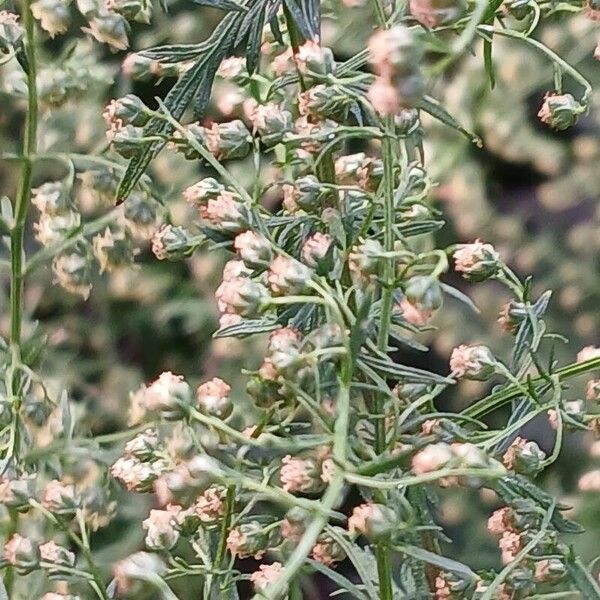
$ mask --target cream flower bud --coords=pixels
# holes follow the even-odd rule
[[[273,255],[271,244],[267,238],[261,234],[249,230],[237,235],[234,241],[234,248],[239,254],[243,262],[250,268],[262,268],[266,267],[271,263]]]
[[[215,377],[211,380],[200,385],[197,389],[196,396],[199,409],[205,414],[222,419],[226,419],[231,413],[233,409],[233,405],[230,397],[231,387],[220,378]]]
[[[390,78],[399,73],[405,73],[419,66],[424,50],[417,40],[414,31],[405,25],[396,25],[390,29],[378,31],[370,38],[368,46],[369,50],[369,60],[378,74]]]
[[[125,50],[129,45],[128,35],[129,27],[124,17],[113,12],[105,11],[100,11],[91,19],[87,28],[82,28],[85,32],[89,34],[99,42],[108,44],[112,50]]]
[[[177,518],[177,514],[172,510],[151,510],[149,517],[142,522],[142,527],[147,531],[145,539],[145,544],[148,549],[155,550],[167,550],[173,547],[177,543],[180,533]]]
[[[341,546],[328,534],[322,534],[317,540],[311,551],[312,558],[316,561],[330,567],[336,563],[346,559],[346,554]]]
[[[419,475],[442,469],[453,459],[454,455],[450,446],[445,443],[439,443],[435,444],[430,444],[415,454],[412,460],[412,469],[415,474]]]
[[[275,583],[280,576],[283,569],[282,563],[275,562],[268,565],[264,564],[259,566],[259,569],[250,575],[250,580],[253,584],[256,591],[261,592],[267,589],[269,585]]]
[[[321,478],[321,470],[317,460],[310,458],[293,457],[287,454],[282,460],[282,466],[280,470],[280,480],[285,491],[291,493],[295,493],[312,494],[320,491],[324,488],[324,483]]]
[[[39,567],[40,553],[38,544],[29,538],[16,533],[4,544],[4,560],[9,564],[15,567],[18,572],[23,575],[30,573]]]
[[[119,595],[129,595],[133,597],[140,597],[140,592],[146,587],[143,582],[147,580],[148,576],[153,574],[160,576],[164,575],[167,571],[167,567],[160,557],[156,553],[137,552],[116,563],[113,568],[113,573],[116,585],[116,590]]]
[[[148,108],[139,97],[132,94],[128,94],[121,98],[111,100],[103,112],[102,115],[109,128],[117,130],[126,125],[132,125],[138,127],[142,127],[146,124],[150,117],[150,112]]]
[[[142,461],[147,461],[153,459],[159,447],[159,437],[157,431],[149,428],[136,436],[126,443],[124,450],[126,456],[138,459]]]
[[[234,555],[242,559],[252,557],[259,559],[263,556],[268,546],[269,537],[265,532],[263,526],[257,521],[251,521],[240,525],[230,531],[226,541],[228,550]]]
[[[536,443],[517,436],[502,457],[503,463],[508,469],[528,475],[532,475],[538,472],[543,467],[542,463],[546,456]]]
[[[500,268],[500,257],[494,248],[489,244],[485,244],[476,239],[475,243],[458,245],[453,255],[456,271],[461,272],[466,279],[472,281],[482,281],[491,277],[497,274]]]
[[[93,252],[100,265],[100,273],[115,271],[120,268],[129,267],[133,263],[136,252],[132,245],[132,241],[125,229],[114,226],[111,228],[107,227],[104,232],[93,237],[92,242]]]
[[[409,6],[411,15],[420,23],[428,28],[432,28],[452,23],[458,19],[463,14],[466,4],[465,0],[409,0]]]
[[[229,191],[224,191],[215,198],[209,198],[205,206],[199,206],[200,217],[212,227],[218,230],[235,233],[247,228],[249,221],[248,211],[238,195]]]
[[[4,10],[0,11],[0,50],[4,51],[8,51],[19,43],[23,36],[23,29],[19,23],[19,15],[15,13]]]
[[[74,513],[80,504],[80,499],[75,487],[73,484],[67,484],[57,480],[52,480],[47,483],[42,492],[40,503],[50,512],[54,514],[70,514]]]
[[[283,256],[278,256],[272,262],[267,277],[268,283],[271,290],[275,295],[282,295],[298,293],[305,291],[307,285],[312,278],[313,273],[311,269],[294,259]]]
[[[480,345],[466,346],[468,345],[460,345],[452,351],[450,359],[450,367],[452,376],[461,379],[466,379],[484,381],[490,378],[494,373],[497,362],[490,350],[486,346]]]
[[[164,224],[154,234],[152,240],[152,251],[158,260],[169,260],[173,261],[180,260],[188,256],[194,252],[202,242],[202,238],[198,236],[194,237],[184,227],[168,224]]]
[[[268,290],[261,284],[246,277],[238,277],[223,281],[216,291],[215,296],[219,310],[223,313],[237,315],[241,317],[253,317],[257,315],[262,303],[269,298]]]
[[[252,137],[245,125],[241,120],[234,120],[226,123],[213,124],[212,127],[204,130],[204,142],[211,153],[219,160],[223,160],[244,158],[250,151]]]
[[[145,81],[154,77],[159,77],[174,76],[178,74],[178,66],[175,64],[162,64],[158,61],[146,57],[138,53],[129,53],[122,64],[122,70],[125,75],[135,80]]]
[[[57,544],[53,541],[49,541],[40,545],[39,548],[41,559],[43,561],[51,563],[57,566],[74,567],[76,560],[75,554],[67,549]]]
[[[591,379],[586,384],[586,399],[589,401],[600,402],[600,379]]]
[[[302,262],[312,269],[318,269],[326,258],[333,243],[333,238],[328,234],[317,232],[305,240],[302,246],[301,253]]]
[[[281,108],[280,106],[274,103],[268,103],[263,105],[257,105],[250,113],[249,117],[254,129],[259,135],[263,143],[269,146],[280,142],[284,135],[292,130],[293,127],[292,116],[290,112]]]
[[[349,254],[348,261],[348,267],[354,279],[358,281],[366,281],[378,274],[381,258],[384,251],[383,247],[379,241],[369,239],[354,247]]]
[[[372,503],[365,503],[354,508],[352,514],[348,520],[348,526],[349,532],[353,535],[364,535],[368,538],[375,541],[389,535],[393,530],[397,522],[397,517],[392,509],[384,505]]]
[[[129,159],[136,155],[140,148],[142,143],[142,139],[144,136],[144,132],[142,128],[128,124],[114,130],[107,131],[107,137],[111,144],[112,149],[124,158]]]
[[[79,244],[70,250],[60,254],[55,257],[52,263],[52,268],[55,280],[61,287],[72,293],[80,295],[85,299],[87,299],[91,290],[92,264],[86,244]]]
[[[561,131],[567,129],[576,123],[580,115],[585,112],[585,108],[570,94],[553,94],[549,93],[545,96],[543,104],[538,113],[538,117],[543,123],[547,124],[554,129]]]
[[[297,52],[294,57],[298,68],[302,73],[307,74],[326,75],[335,72],[335,62],[332,51],[328,48],[324,48],[313,40],[309,40],[299,47]]]
[[[139,239],[151,239],[157,228],[157,202],[151,198],[146,193],[135,190],[128,197],[123,206],[123,221],[125,226],[131,235]]]
[[[160,376],[147,387],[145,391],[144,398],[145,405],[148,410],[154,412],[159,412],[167,419],[176,419],[181,417],[183,413],[183,407],[191,405],[191,399],[192,395],[190,387],[181,375],[174,375],[172,372],[162,372]]]
[[[155,481],[164,471],[166,467],[164,461],[142,462],[136,458],[128,457],[121,457],[110,468],[111,475],[120,481],[129,491],[146,492],[150,492]]]
[[[64,213],[72,207],[72,203],[69,186],[66,185],[64,181],[52,181],[47,182],[32,190],[32,202],[41,213],[46,213],[50,215],[55,215]]]
[[[212,177],[207,177],[190,186],[183,191],[183,198],[189,203],[198,207],[207,205],[208,200],[218,198],[221,193],[225,191],[225,187]]]
[[[316,177],[312,175],[309,175],[298,178],[293,185],[285,184],[283,187],[284,198],[283,203],[284,208],[290,213],[294,213],[301,209],[309,212],[320,207],[323,194],[323,189],[320,183]]]
[[[71,20],[69,6],[70,0],[38,0],[31,5],[31,11],[34,17],[39,21],[42,28],[53,38],[58,34],[65,33]]]
[[[54,245],[62,241],[76,229],[80,227],[81,221],[81,217],[80,213],[73,210],[68,210],[59,214],[55,214],[43,212],[40,214],[38,223],[34,223],[35,238],[39,243],[46,247]]]

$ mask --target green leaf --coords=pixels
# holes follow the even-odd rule
[[[472,310],[476,313],[480,312],[479,310],[472,300],[465,294],[456,288],[445,283],[441,283],[441,287],[444,292],[460,301],[466,305]]]
[[[204,6],[215,8],[227,11],[247,12],[248,8],[237,3],[232,0],[193,0],[194,3],[199,5]]]
[[[600,600],[600,588],[596,580],[582,563],[576,556],[572,548],[566,559],[565,564],[568,572],[574,584],[582,593],[582,597],[586,600]]]
[[[425,96],[419,104],[419,108],[423,110],[444,124],[458,131],[479,147],[482,147],[482,141],[478,136],[465,128],[435,99],[429,96]]]
[[[359,366],[362,362],[373,369],[391,377],[392,378],[405,380],[416,383],[451,384],[455,382],[450,378],[446,377],[417,368],[398,364],[391,361],[372,357],[373,356],[362,355],[358,362]]]
[[[492,42],[486,39],[483,43],[484,66],[490,82],[491,89],[495,88],[495,74],[493,62],[492,51]]]
[[[403,546],[398,546],[398,550],[403,553],[413,557],[419,560],[436,566],[445,571],[453,572],[461,575],[467,578],[475,578],[476,574],[466,565],[457,561],[445,557],[416,546]]]
[[[278,323],[268,319],[248,319],[236,324],[221,328],[213,334],[213,338],[237,337],[242,338],[252,335],[269,332],[281,328]]]
[[[311,559],[307,559],[308,564],[313,568],[327,577],[341,588],[346,591],[354,597],[363,600],[367,600],[368,596],[353,583],[348,579],[339,573],[319,562]]]

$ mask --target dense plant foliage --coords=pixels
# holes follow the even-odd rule
[[[200,0],[155,6],[141,0],[24,1],[0,11],[4,111],[2,229],[8,297],[0,357],[4,380],[0,410],[3,597],[12,598],[278,598],[440,599],[600,598],[593,543],[598,528],[592,517],[581,527],[554,479],[563,446],[584,445],[580,456],[598,456],[600,351],[595,342],[597,224],[588,216],[597,187],[594,46],[600,6],[575,2],[420,0],[408,1]],[[488,198],[509,199],[515,164],[547,211],[583,207],[583,218],[563,215],[571,230],[563,241],[530,229],[544,224],[544,215],[521,223],[522,198],[499,214]],[[578,481],[580,494],[600,491],[600,470],[587,470]],[[572,361],[564,335],[587,343]],[[555,287],[561,309],[578,309],[577,320],[551,308]],[[453,532],[451,512],[470,529]]]

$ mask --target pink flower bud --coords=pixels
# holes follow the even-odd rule
[[[201,412],[221,419],[225,419],[231,414],[233,407],[230,397],[231,387],[221,379],[216,377],[211,380],[198,386],[196,395],[198,406]]]

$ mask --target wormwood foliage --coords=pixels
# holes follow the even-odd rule
[[[489,93],[499,82],[495,69],[507,48],[525,48],[540,58],[550,88],[537,109],[542,126],[567,131],[592,108],[593,89],[576,68],[537,36],[545,23],[600,18],[596,3],[411,0],[408,4],[370,0],[360,5],[293,0],[199,0],[186,10],[216,9],[219,17],[204,41],[160,45],[127,55],[121,68],[128,81],[160,81],[171,86],[165,97],[141,98],[128,89],[103,110],[108,144],[97,126],[97,107],[91,104],[87,129],[70,136],[59,122],[73,102],[81,103],[110,85],[116,74],[90,41],[57,42],[80,20],[86,36],[117,51],[127,49],[133,23],[152,23],[152,5],[139,0],[77,1],[76,11],[60,0],[23,0],[17,9],[0,11],[0,47],[11,113],[24,117],[20,147],[2,155],[17,183],[3,201],[1,226],[10,286],[8,332],[0,347],[4,383],[0,417],[1,464],[0,501],[4,509],[1,598],[267,598],[316,598],[320,592],[363,600],[440,599],[600,598],[594,564],[587,566],[564,535],[584,532],[567,514],[569,507],[542,487],[540,475],[559,459],[567,431],[599,432],[600,379],[587,380],[585,401],[569,399],[567,382],[600,368],[600,348],[584,347],[573,364],[559,365],[553,349],[562,341],[544,322],[553,292],[537,292],[532,278],[519,279],[492,244],[479,240],[440,248],[443,214],[430,203],[435,183],[428,174],[426,119],[460,134],[477,154],[487,142],[439,99],[466,61],[473,61]],[[149,242],[156,260],[188,261],[211,252],[228,257],[214,295],[220,316],[214,339],[259,350],[243,362],[244,392],[217,376],[200,381],[165,370],[129,396],[129,427],[102,435],[87,435],[94,407],[75,400],[50,373],[51,353],[25,305],[38,273],[50,263],[55,282],[72,294],[93,302],[95,273],[124,274]],[[463,281],[477,285],[487,280],[511,297],[497,320],[513,341],[512,352],[502,356],[473,339],[451,351],[448,369],[435,365],[422,341],[444,335],[434,327],[446,304],[461,303],[474,317],[478,311]],[[487,533],[499,541],[496,569],[480,571],[478,557],[459,563],[439,519],[445,497],[456,490],[468,492],[474,507],[492,499],[497,509],[488,516]],[[323,42],[328,26],[358,18],[362,50],[344,61]],[[173,192],[152,167],[167,155],[180,160],[162,171],[180,170],[187,213],[170,209]],[[480,382],[481,398],[455,411],[445,408],[448,393],[466,382]],[[553,447],[547,452],[526,438],[525,427],[542,414],[553,428]],[[177,38],[176,4],[155,17],[161,39]],[[581,478],[582,489],[600,490],[597,471]]]

